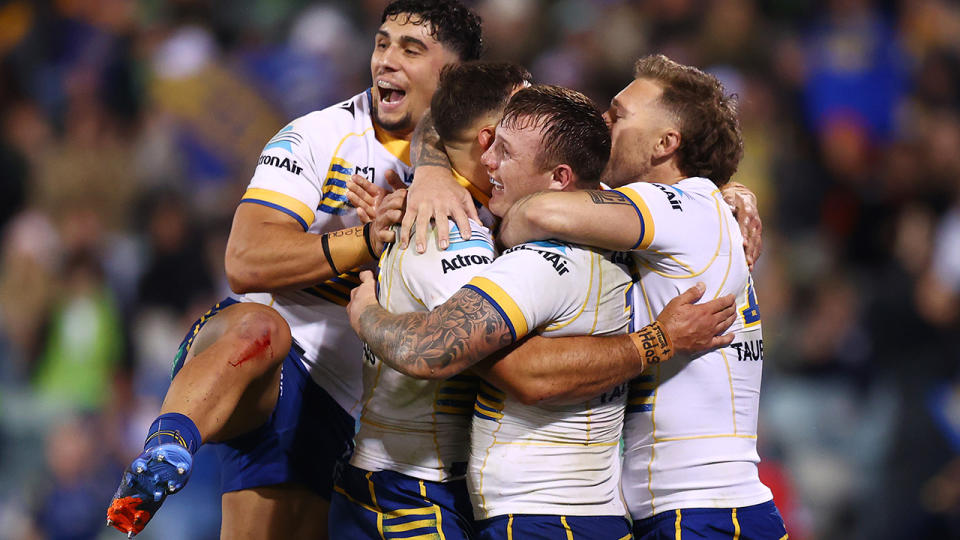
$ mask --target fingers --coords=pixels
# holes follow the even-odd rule
[[[709,305],[714,308],[714,313],[728,310],[732,311],[735,310],[735,304],[736,296],[729,294],[718,298],[707,303]]]
[[[359,276],[361,283],[365,283],[375,281],[374,275],[373,275],[372,271],[368,270],[364,270],[360,272]]]
[[[445,218],[435,219],[437,234],[437,239],[439,250],[445,250],[449,245],[449,220]]]
[[[396,242],[396,233],[393,228],[389,228],[385,229],[381,229],[376,232],[378,239],[384,244]]]
[[[414,225],[417,216],[417,212],[408,212],[410,211],[404,213],[402,218],[400,231],[399,234],[399,240],[401,249],[406,249],[409,243],[410,232]]]
[[[362,223],[367,223],[373,221],[373,219],[361,206],[353,205],[357,207],[356,208],[358,218],[360,219]]]
[[[402,210],[402,209],[406,201],[407,190],[397,190],[386,196],[380,201],[377,209],[378,213],[390,210]]]
[[[703,282],[699,282],[684,292],[677,298],[681,303],[694,303],[700,299],[706,290],[706,286]]]
[[[378,186],[357,174],[353,174],[347,184],[347,190],[346,195],[350,204],[354,206],[357,210],[358,214],[363,222],[367,222],[371,221],[375,218],[377,206],[380,201],[387,194],[386,190]]]
[[[762,251],[762,221],[758,217],[755,219],[750,219],[744,225],[743,238],[744,236],[744,249],[749,269],[752,271],[753,266],[758,259]]]
[[[466,210],[466,214],[468,218],[472,219],[477,222],[480,222],[480,220],[477,208],[474,203],[472,198],[469,194],[465,193],[462,202],[461,206]]]
[[[385,177],[388,183],[394,190],[405,189],[408,187],[402,180],[396,171],[392,170],[386,170]]]
[[[729,315],[725,317],[716,325],[715,330],[715,334],[718,335],[725,331],[735,322],[736,318],[736,312],[732,311]],[[732,332],[730,335],[733,336]]]
[[[725,202],[731,209],[735,216],[736,216],[738,212],[737,197],[736,193],[732,190],[724,190],[721,192],[723,198]]]
[[[732,343],[735,336],[735,334],[732,333],[719,336],[712,338],[709,349],[714,349],[724,347]]]
[[[469,217],[458,207],[453,210],[452,218],[456,224],[461,236],[465,240],[470,240],[472,233],[472,228],[469,222]]]
[[[417,253],[424,254],[426,247],[426,240],[432,216],[431,212],[427,212],[425,205],[420,208],[416,217],[415,226],[415,245]]]

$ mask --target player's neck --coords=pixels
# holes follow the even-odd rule
[[[492,185],[489,180],[489,176],[485,168],[480,161],[480,156],[483,152],[475,142],[472,144],[463,144],[455,143],[445,144],[444,147],[449,158],[452,166],[457,172],[463,176],[475,187],[483,193],[489,196],[492,192]]]
[[[679,170],[672,161],[652,167],[645,176],[641,180],[647,182],[671,185],[683,180],[688,177]]]
[[[386,143],[400,141],[410,142],[413,131],[412,129],[400,131],[389,131],[382,127],[375,119],[372,121],[377,140],[382,143]]]

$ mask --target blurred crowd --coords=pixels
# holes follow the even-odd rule
[[[786,519],[791,538],[960,538],[960,5],[950,0],[477,0],[469,3],[484,19],[485,59],[520,61],[538,80],[583,90],[603,107],[631,78],[634,59],[655,51],[715,73],[739,98],[746,153],[735,179],[757,192],[764,225],[764,253],[754,272],[764,323],[766,358],[760,433],[761,471]],[[0,539],[119,538],[104,526],[105,510],[124,467],[138,451],[165,392],[177,346],[192,320],[227,293],[222,260],[232,214],[263,145],[287,120],[354,95],[370,85],[369,56],[384,0],[314,2],[296,0],[0,0],[0,479]],[[204,449],[190,485],[168,501],[142,538],[217,538],[219,522],[219,485],[215,456]]]

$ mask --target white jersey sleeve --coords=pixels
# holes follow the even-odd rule
[[[459,375],[444,381],[431,381],[412,378],[390,368],[368,350],[363,365],[363,404],[355,450],[350,463],[367,471],[390,470],[425,480],[443,481],[464,475],[466,468],[470,420],[479,380],[473,376]],[[471,220],[472,234],[471,240],[463,240],[455,224],[451,223],[450,246],[444,251],[437,249],[435,229],[428,240],[426,252],[418,255],[412,242],[406,250],[392,244],[380,260],[378,297],[382,306],[392,313],[426,312],[441,304],[456,292],[475,274],[494,261],[494,249],[489,230]]]
[[[328,162],[334,148],[319,142],[310,145],[309,137],[318,137],[318,134],[308,133],[306,127],[318,118],[303,117],[292,122],[277,133],[267,144],[257,162],[255,173],[241,202],[261,204],[280,211],[296,219],[306,232],[315,221],[315,209],[320,203],[325,171],[318,171],[314,157],[319,157],[321,162]],[[312,115],[323,115],[321,111]],[[323,152],[325,156],[315,156]]]
[[[570,272],[575,265],[584,263],[584,257],[571,258],[570,251],[576,249],[576,255],[582,255],[582,249],[551,241],[544,241],[518,245],[503,253],[494,264],[469,281],[467,287],[477,292],[493,305],[501,315],[512,333],[514,340],[520,339],[531,332],[546,329],[541,327],[563,325],[578,316],[584,306],[584,292],[581,287],[589,286],[582,272]],[[596,253],[586,252],[591,257],[600,257]]]

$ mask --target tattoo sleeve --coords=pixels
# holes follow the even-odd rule
[[[368,306],[360,316],[361,336],[372,350],[384,363],[403,373],[417,378],[444,379],[456,374],[513,342],[509,327],[494,306],[474,290],[461,289],[446,302],[430,312],[392,314],[378,305]]]
[[[609,204],[629,205],[631,204],[625,196],[618,192],[607,190],[590,190],[587,191],[593,203],[598,205]]]
[[[416,127],[411,137],[410,155],[411,163],[414,167],[427,166],[438,166],[446,168],[450,168],[450,161],[444,150],[438,134],[435,128],[431,113],[427,111]]]

